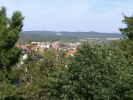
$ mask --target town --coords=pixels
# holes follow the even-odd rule
[[[76,50],[77,46],[81,45],[81,43],[66,43],[62,45],[64,46],[60,46],[59,43],[60,42],[52,42],[54,43],[46,42],[32,42],[30,43],[20,44],[16,44],[16,46],[22,49],[21,55],[21,59],[20,63],[17,63],[17,67],[19,68],[23,63],[24,65],[24,61],[27,57],[27,52],[31,50],[40,53],[38,54],[33,54],[35,59],[37,58],[38,59],[43,59],[43,56],[42,58],[41,53],[45,52],[47,50],[54,50],[56,54],[57,60],[59,56],[58,54],[61,50],[65,52],[65,57],[74,56],[74,53],[76,53]]]

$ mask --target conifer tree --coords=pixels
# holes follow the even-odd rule
[[[121,28],[119,29],[125,37],[126,37],[131,40],[133,40],[133,16],[129,17],[128,18],[125,14],[124,16],[124,20],[122,20],[122,23],[126,24],[127,27],[125,28]]]
[[[7,18],[6,13],[6,9],[5,7],[1,7],[0,14],[0,69],[3,69],[4,67],[9,70],[13,64],[14,65],[19,59],[19,57],[21,50],[21,49],[15,46],[15,42],[16,43],[19,36],[19,34],[22,29],[23,25],[23,21],[24,17],[22,16],[21,12],[18,11],[14,12],[11,18]]]
[[[11,73],[12,66],[16,64],[16,63],[19,59],[19,56],[21,52],[21,49],[15,46],[15,42],[16,43],[19,36],[19,34],[22,29],[23,25],[23,21],[24,17],[22,16],[21,12],[18,11],[14,12],[11,18],[7,18],[6,13],[6,9],[5,7],[1,7],[0,12],[0,99],[9,100],[13,99],[14,100],[15,100],[13,96],[13,94],[14,96],[17,88],[14,86],[16,85],[12,85],[11,82],[12,81],[10,75],[7,74]]]

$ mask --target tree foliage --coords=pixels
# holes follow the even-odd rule
[[[18,11],[14,12],[11,18],[7,18],[6,13],[6,9],[5,7],[1,7],[0,14],[0,54],[1,52],[0,57],[0,69],[3,69],[1,68],[6,67],[7,69],[13,65],[19,60],[19,56],[21,51],[21,49],[15,46],[15,42],[16,43],[19,36],[19,32],[20,32],[23,26],[23,21],[24,17],[22,16],[21,12]]]
[[[132,99],[132,80],[133,82],[132,77],[133,73],[132,66],[128,60],[125,57],[122,50],[120,48],[116,47],[109,47],[105,45],[104,46],[98,45],[92,46],[88,44],[85,43],[77,49],[77,53],[72,57],[71,57],[66,70],[67,71],[59,70],[57,72],[51,73],[47,79],[46,84],[47,93],[49,98],[52,99],[60,99],[64,100],[69,99],[78,100],[76,99],[83,100],[115,100],[124,99],[122,100]]]
[[[1,7],[0,12],[0,99],[6,99],[4,100],[11,98],[9,97],[14,98],[10,96],[15,95],[17,89],[16,86],[12,85],[12,78],[13,80],[12,76],[14,75],[10,75],[11,70],[14,65],[15,65],[17,61],[18,62],[21,51],[21,49],[15,46],[15,42],[16,43],[19,36],[19,33],[22,29],[23,25],[23,21],[24,17],[22,16],[21,12],[18,11],[14,12],[11,18],[7,18],[6,13],[6,9],[5,7]]]
[[[128,18],[125,14],[124,16],[124,20],[122,20],[122,23],[126,24],[127,27],[125,28],[121,28],[119,29],[125,37],[126,37],[131,40],[133,40],[133,16],[129,17]]]

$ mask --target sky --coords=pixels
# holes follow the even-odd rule
[[[24,23],[23,30],[24,31],[44,31],[42,30],[49,31],[82,31],[86,32],[91,31],[101,32],[112,33],[112,32],[116,33],[120,33],[119,28],[123,28],[127,26],[122,23],[122,21],[124,18],[122,14],[123,14],[130,17],[133,15],[133,0],[0,0],[0,6],[2,6],[6,7],[7,11],[7,15],[10,19],[14,11],[20,11],[25,18],[23,22]]]

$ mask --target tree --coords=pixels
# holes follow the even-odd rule
[[[12,85],[11,80],[12,82],[12,78],[10,78],[9,73],[10,73],[12,68],[16,63],[17,62],[19,61],[19,57],[21,52],[21,49],[15,46],[15,42],[16,43],[19,36],[19,33],[22,29],[23,25],[23,21],[24,17],[22,16],[21,12],[18,11],[14,12],[11,18],[7,18],[6,13],[6,9],[5,7],[1,7],[0,12],[0,76],[3,76],[1,77],[0,78],[0,99],[4,99],[6,100],[6,98],[8,99],[13,95],[15,94],[16,90],[17,89],[15,85]]]
[[[54,50],[44,50],[46,51],[42,53],[43,59],[43,61],[41,61],[41,65],[40,66],[41,70],[46,72],[46,68],[47,69],[52,72],[55,68],[55,63],[57,62],[56,55]],[[48,73],[49,73],[49,72],[48,71]]]
[[[114,44],[117,44],[118,48],[119,46],[123,52],[125,57],[126,57],[126,59],[130,61],[131,64],[133,64],[133,16],[129,17],[128,18],[125,14],[124,16],[124,20],[122,20],[123,23],[127,25],[127,27],[125,28],[121,28],[119,29],[126,38],[121,40],[121,41]]]
[[[6,13],[6,9],[5,7],[1,7],[0,14],[0,69],[3,69],[4,67],[9,70],[11,66],[15,64],[19,59],[19,56],[21,52],[21,49],[15,46],[15,42],[16,43],[19,36],[19,33],[22,29],[23,25],[23,21],[24,17],[22,16],[21,12],[18,11],[14,12],[11,18],[7,18]]]
[[[128,18],[125,14],[124,16],[124,20],[122,20],[122,23],[126,24],[128,26],[125,28],[121,28],[119,29],[125,37],[126,37],[131,40],[133,40],[133,16],[129,17]]]
[[[77,52],[74,56],[75,57],[71,57],[69,61],[68,66],[65,70],[58,70],[52,73],[50,73],[44,85],[47,91],[46,92],[49,98],[52,99],[60,99],[64,100],[68,99],[77,100],[124,100],[130,99],[129,100],[133,99],[133,95],[132,87],[133,89],[132,83],[132,79],[133,71],[132,66],[125,57],[122,50],[116,46],[96,45],[92,46],[88,44],[85,43],[78,47]]]

